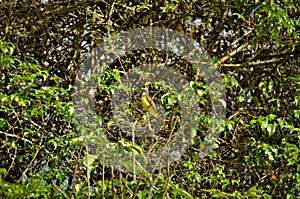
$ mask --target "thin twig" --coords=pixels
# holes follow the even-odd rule
[[[168,181],[163,194],[162,198],[165,198],[166,195],[168,190],[171,179],[173,176],[174,175],[170,175],[168,179]]]
[[[122,176],[121,172],[119,172],[119,180],[120,184],[121,198],[123,199],[124,198],[123,193],[123,189]]]
[[[89,150],[88,146],[86,146],[86,157],[87,171],[87,178],[88,192],[88,199],[90,199],[90,175],[89,164],[89,160],[88,156]]]
[[[135,198],[138,191],[139,187],[142,177],[143,176],[140,176],[138,182],[136,186],[136,189],[135,190],[132,198]]]
[[[41,147],[43,140],[42,138],[39,144],[38,148],[37,148],[34,156],[24,171],[23,171],[22,175],[17,182],[20,182],[23,178],[30,167],[32,165],[38,154],[40,149],[39,147]]]
[[[30,143],[32,145],[34,144],[29,140],[25,138],[20,137],[17,135],[11,134],[4,132],[0,131],[0,133],[1,133],[9,137],[14,137],[26,142]]]
[[[236,49],[234,50],[230,53],[222,58],[216,63],[215,62],[215,67],[217,67],[232,57],[243,50],[250,42],[251,41],[249,41],[245,43]]]
[[[223,66],[230,67],[241,67],[246,65],[249,66],[261,65],[266,64],[277,62],[286,59],[284,58],[273,58],[273,59],[262,61],[251,62],[247,63],[248,62],[241,64],[222,64]]]
[[[73,197],[77,198],[76,193],[75,184],[76,186],[76,179],[77,175],[76,175],[78,171],[78,165],[81,153],[82,153],[83,148],[84,144],[82,142],[79,153],[78,152],[78,156],[75,156],[76,160],[75,166],[75,170],[73,172],[73,176],[72,191],[72,197]]]
[[[155,179],[154,179],[152,183],[151,182],[151,176],[149,177],[149,181],[150,187],[149,192],[148,199],[152,198],[151,197],[152,190],[157,181],[159,177],[159,174],[158,174]]]
[[[101,186],[102,194],[102,198],[104,199],[105,198],[104,195],[104,190],[105,192],[104,188],[105,184],[105,179],[104,174],[105,176],[105,169],[104,171],[105,168],[103,163],[102,166],[102,188]]]
[[[52,184],[54,188],[62,194],[65,198],[70,199],[60,188],[56,185],[56,180],[52,180]]]
[[[36,158],[39,152],[39,149],[36,149],[36,152],[34,156],[26,168],[23,172],[22,175],[17,182],[20,182],[24,177],[26,173],[30,167],[33,163],[33,162]]]

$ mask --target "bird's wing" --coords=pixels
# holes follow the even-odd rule
[[[155,104],[149,95],[147,94],[146,96],[148,101],[153,109],[154,109],[154,110],[157,114],[157,109]]]

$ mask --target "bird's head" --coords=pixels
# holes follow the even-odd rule
[[[145,95],[148,94],[148,89],[144,87],[140,89],[142,90],[140,91],[144,92],[141,94]]]

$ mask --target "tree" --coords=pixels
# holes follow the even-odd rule
[[[153,1],[134,2],[126,1],[40,1],[22,2],[4,1],[0,6],[0,33],[1,37],[0,82],[1,105],[0,112],[0,168],[5,168],[0,175],[0,195],[6,197],[14,195],[9,190],[18,188],[20,197],[29,197],[28,193],[32,193],[37,179],[43,182],[36,196],[44,191],[44,197],[62,196],[67,197],[101,196],[112,197],[199,197],[239,197],[298,197],[300,192],[299,144],[299,81],[299,6],[292,1],[275,1],[271,0],[253,1],[172,1],[157,2]],[[86,53],[110,36],[126,30],[151,26],[172,29],[184,34],[199,42],[213,59],[215,64],[219,68],[226,91],[227,105],[225,127],[213,152],[200,159],[198,155],[209,118],[210,97],[202,80],[197,78],[189,63],[170,52],[160,52],[153,49],[140,49],[125,55],[114,62],[102,77],[96,98],[96,111],[110,140],[130,150],[139,150],[118,128],[110,114],[112,90],[117,84],[119,78],[134,65],[161,60],[168,63],[193,83],[195,90],[200,90],[204,94],[199,96],[205,113],[190,147],[179,160],[149,176],[137,177],[103,165],[91,155],[93,148],[86,147],[79,136],[73,115],[72,97],[75,90],[73,86],[78,72]],[[157,96],[157,101],[166,106],[166,101],[177,101],[176,95],[165,95],[169,88],[153,82],[150,94]],[[141,110],[135,99],[140,95],[138,90],[133,93],[131,103],[135,110]],[[136,143],[142,146],[150,143],[145,142]],[[171,102],[169,111],[175,110]],[[53,188],[54,195],[49,194]],[[124,139],[123,146],[119,141]]]

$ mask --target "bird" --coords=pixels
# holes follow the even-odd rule
[[[165,121],[160,117],[160,116],[157,111],[156,105],[152,99],[149,94],[149,92],[147,88],[142,88],[141,90],[143,91],[141,99],[141,103],[144,110],[145,111],[150,113],[150,114],[161,122]]]

